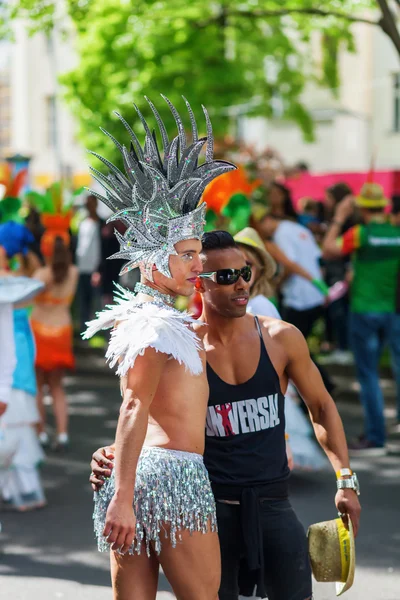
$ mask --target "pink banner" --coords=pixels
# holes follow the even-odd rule
[[[347,173],[337,173],[313,175],[309,173],[305,173],[295,178],[286,179],[285,184],[291,191],[295,205],[297,205],[299,199],[305,197],[310,197],[316,200],[324,200],[326,188],[336,183],[343,182],[349,185],[355,195],[359,194],[362,185],[368,180],[368,173],[359,172],[357,173],[345,172]],[[383,186],[385,194],[389,198],[395,193],[400,193],[400,173],[395,171],[375,171],[373,177],[373,181]]]

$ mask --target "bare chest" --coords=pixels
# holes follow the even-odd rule
[[[170,359],[166,364],[162,374],[153,405],[156,408],[162,407],[163,411],[182,414],[189,413],[188,406],[192,410],[196,410],[196,407],[205,407],[207,403],[209,390],[206,372],[205,352],[202,353],[203,372],[198,375],[194,375],[187,370],[184,365],[179,364],[176,360]]]

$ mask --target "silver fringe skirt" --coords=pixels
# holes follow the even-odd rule
[[[204,533],[217,530],[215,502],[208,475],[201,455],[187,452],[153,447],[144,447],[140,456],[137,469],[134,499],[134,510],[136,518],[136,537],[128,553],[140,554],[143,541],[150,556],[150,543],[158,555],[161,550],[161,536],[163,531],[166,540],[169,536],[171,544],[175,547],[181,531],[186,530],[190,532],[198,531]],[[111,549],[102,534],[105,524],[107,508],[115,492],[114,471],[111,476],[94,496],[94,528],[99,552],[107,552]]]

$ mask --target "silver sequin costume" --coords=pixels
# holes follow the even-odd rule
[[[128,123],[119,113],[115,113],[128,131],[131,143],[129,150],[110,134],[103,130],[118,148],[123,158],[125,174],[108,160],[91,151],[109,170],[108,176],[91,167],[92,174],[105,191],[105,197],[92,190],[114,213],[109,220],[122,220],[129,227],[124,235],[115,232],[121,247],[120,251],[109,258],[123,258],[129,261],[122,270],[121,274],[139,266],[148,280],[152,281],[153,264],[164,276],[171,277],[169,269],[169,256],[177,253],[174,246],[178,241],[201,238],[204,229],[206,206],[201,197],[206,186],[215,178],[235,168],[230,162],[213,159],[214,142],[211,123],[207,111],[203,106],[208,136],[199,139],[196,121],[189,103],[185,100],[191,124],[192,134],[192,143],[188,144],[183,121],[172,103],[163,96],[171,111],[178,129],[178,135],[170,141],[164,124],[155,106],[146,98],[160,130],[162,142],[163,159],[158,147],[155,133],[151,131],[139,109],[135,107],[145,131],[145,141],[143,147]],[[205,144],[205,162],[199,166],[198,160]]]
[[[208,475],[201,455],[156,447],[144,447],[138,462],[134,500],[134,507],[136,518],[136,538],[128,553],[140,553],[144,542],[148,556],[150,553],[150,543],[158,555],[161,551],[162,538],[169,539],[174,548],[179,541],[181,531],[185,530],[191,532],[198,531],[204,533],[217,530],[215,503]],[[99,551],[106,552],[110,551],[110,546],[102,534],[105,524],[107,509],[115,490],[114,473],[95,495],[94,526]]]

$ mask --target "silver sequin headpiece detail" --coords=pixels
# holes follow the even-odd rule
[[[200,239],[204,231],[206,204],[200,200],[204,189],[214,178],[235,168],[230,162],[212,159],[214,142],[211,123],[206,109],[202,106],[206,121],[207,137],[199,138],[194,114],[188,102],[184,98],[189,114],[192,132],[192,144],[188,143],[182,119],[173,105],[166,97],[162,96],[170,108],[178,129],[178,135],[170,141],[164,123],[152,102],[146,98],[157,122],[162,141],[163,159],[158,148],[155,131],[151,132],[147,123],[135,104],[135,108],[145,130],[145,139],[143,147],[127,122],[119,113],[115,113],[129,132],[131,142],[129,150],[106,131],[102,130],[114,143],[123,157],[125,175],[109,161],[95,153],[91,153],[102,161],[110,171],[107,176],[91,167],[92,174],[105,191],[105,196],[92,192],[114,212],[109,221],[120,219],[129,227],[124,235],[115,232],[121,246],[120,251],[109,258],[123,258],[129,261],[122,270],[121,274],[139,266],[148,280],[153,281],[152,273],[153,265],[165,276],[170,277],[169,256],[177,253],[174,246],[179,241],[190,239]],[[197,161],[205,144],[205,162],[199,166]]]

